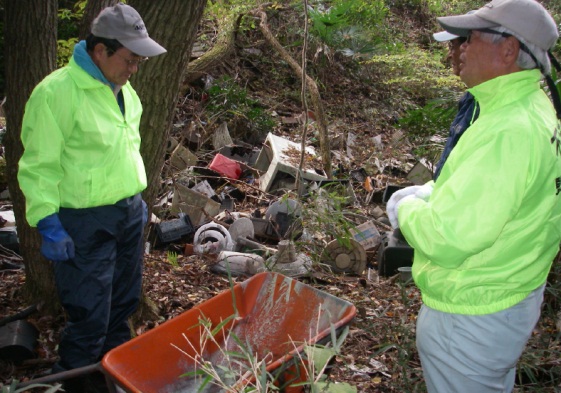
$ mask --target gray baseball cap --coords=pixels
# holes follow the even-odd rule
[[[460,36],[467,36],[470,30],[475,30],[502,26],[512,31],[520,38],[546,51],[554,47],[559,34],[555,21],[543,6],[534,0],[493,0],[472,14],[436,18],[440,25],[448,32]]]
[[[120,42],[123,46],[139,56],[150,57],[156,56],[167,52],[165,48],[149,37],[147,30],[141,17],[135,9],[122,3],[118,3],[117,5],[103,9],[93,22],[91,30],[92,34],[98,37],[114,39]]]

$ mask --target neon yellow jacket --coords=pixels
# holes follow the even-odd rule
[[[561,129],[550,101],[539,85],[541,75],[536,69],[502,76],[479,85],[469,90],[477,99],[481,111],[478,120],[469,127],[451,154],[434,186],[433,192],[428,202],[417,199],[403,202],[399,207],[398,218],[401,230],[408,242],[414,249],[413,277],[422,294],[423,302],[431,308],[445,312],[473,315],[493,313],[510,307],[521,301],[533,290],[545,283],[551,264],[558,251],[561,237],[561,202],[559,193],[561,176],[561,154],[556,143],[551,140],[557,127],[558,138]]]
[[[141,192],[147,185],[144,165],[139,151],[140,145],[139,124],[143,108],[136,93],[129,82],[122,87],[126,115],[121,112],[113,92],[110,87],[92,77],[78,65],[72,58],[67,66],[52,73],[37,85],[26,105],[22,126],[21,138],[25,149],[19,163],[18,181],[26,199],[26,214],[29,225],[35,226],[40,219],[59,211],[59,207],[82,208],[108,205]]]

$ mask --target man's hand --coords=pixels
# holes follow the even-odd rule
[[[63,227],[60,221],[57,212],[40,220],[37,225],[38,230],[42,237],[41,253],[48,259],[57,262],[65,261],[74,258],[75,254],[74,245],[73,241]]]

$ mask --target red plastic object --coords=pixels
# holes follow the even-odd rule
[[[195,370],[195,363],[177,348],[191,355],[204,352],[204,360],[210,360],[216,367],[224,363],[223,350],[236,352],[234,336],[251,347],[258,360],[267,358],[266,369],[273,374],[280,375],[279,380],[289,381],[287,385],[307,380],[298,356],[306,344],[318,344],[331,339],[331,324],[336,330],[350,323],[356,314],[356,309],[353,304],[278,273],[264,272],[236,285],[180,315],[110,351],[102,360],[102,366],[107,375],[118,385],[128,392],[154,393],[159,392],[197,392],[201,381],[180,375]],[[238,312],[238,318],[229,320],[224,329],[215,336],[221,346],[201,344],[200,317],[211,321],[214,327],[235,314],[234,301]],[[287,387],[286,392],[302,392],[304,387]],[[227,341],[224,336],[231,335]]]
[[[237,179],[241,176],[242,170],[240,164],[236,161],[229,158],[219,153],[213,158],[213,159],[209,166],[209,168],[229,178],[233,179]]]

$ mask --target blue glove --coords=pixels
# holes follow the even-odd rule
[[[73,241],[63,227],[56,212],[39,221],[37,225],[38,230],[42,237],[41,253],[48,259],[56,262],[65,261],[74,258],[75,254],[74,245]]]

